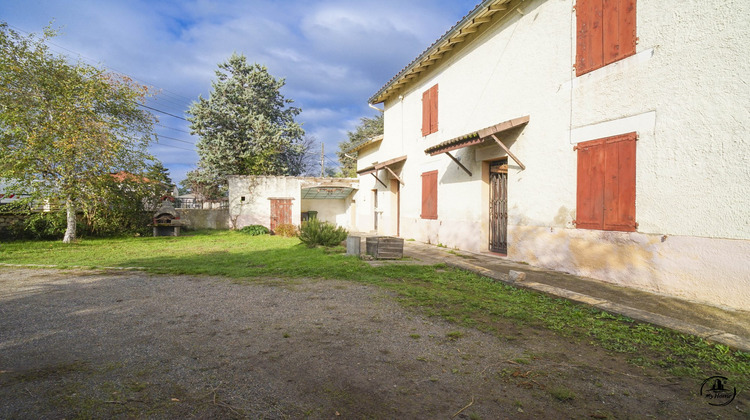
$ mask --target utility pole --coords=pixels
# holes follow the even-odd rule
[[[321,177],[324,177],[325,171],[324,149],[324,143],[321,142]]]

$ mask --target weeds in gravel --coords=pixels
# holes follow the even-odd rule
[[[562,402],[573,400],[575,398],[575,394],[567,388],[558,386],[553,388],[549,389],[550,394],[556,399]]]
[[[455,341],[464,336],[464,333],[460,331],[451,331],[446,333],[446,338],[451,341]]]
[[[164,274],[221,275],[235,278],[239,282],[292,281],[299,278],[339,279],[376,285],[396,293],[402,304],[418,308],[426,314],[442,317],[446,320],[494,334],[502,339],[513,339],[515,335],[507,330],[514,326],[520,331],[531,328],[544,328],[574,339],[580,343],[600,346],[610,351],[630,355],[629,360],[635,364],[662,368],[671,374],[702,378],[718,374],[731,375],[739,390],[750,388],[750,354],[707,342],[699,338],[635,321],[624,316],[614,315],[583,305],[495,282],[488,278],[446,266],[392,265],[373,267],[354,257],[345,256],[343,248],[309,248],[300,243],[299,239],[265,235],[250,236],[230,231],[200,231],[177,237],[100,239],[82,240],[74,244],[65,244],[55,241],[20,241],[4,244],[0,249],[0,262],[14,264],[50,264],[59,267],[141,267],[149,272]]]

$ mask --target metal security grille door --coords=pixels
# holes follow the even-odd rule
[[[292,224],[292,199],[270,199],[271,208],[270,223],[270,230],[274,231],[277,226],[281,224]]]
[[[372,191],[373,197],[373,227],[375,232],[379,231],[378,230],[378,217],[379,213],[378,204],[378,193],[377,189],[373,189]]]
[[[490,207],[489,211],[490,219],[490,234],[489,247],[490,251],[505,254],[507,254],[507,161],[502,161],[498,162],[493,162],[490,166]]]

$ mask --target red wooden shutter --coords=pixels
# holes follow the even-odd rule
[[[603,229],[604,197],[604,151],[601,139],[591,142],[581,143],[578,147],[577,201],[576,210],[576,227],[586,229]]]
[[[584,0],[578,0],[575,7],[576,17],[576,75],[579,76],[587,72],[589,60],[587,56],[589,52],[589,47],[587,41],[590,24],[588,21],[588,11],[587,7],[588,3]]]
[[[604,149],[605,153],[604,210],[604,230],[629,231],[635,231],[635,170],[636,132],[605,139]]]
[[[619,59],[636,54],[637,33],[636,24],[637,19],[636,8],[636,0],[620,0],[620,25],[619,29],[620,49],[620,54]]]
[[[430,91],[429,89],[423,92],[422,103],[422,136],[427,136],[430,132]]]
[[[577,77],[581,75],[634,54],[636,50],[636,0],[578,0],[576,4],[577,38],[576,71]]]
[[[603,7],[603,24],[604,28],[603,37],[603,44],[604,64],[609,64],[631,55],[635,54],[636,32],[635,0],[604,0]]]
[[[436,83],[430,90],[430,106],[430,133],[438,132],[438,86]]]
[[[422,135],[426,136],[437,131],[438,121],[438,86],[437,84],[423,92],[422,103]]]
[[[602,25],[603,5],[602,0],[578,0],[576,4],[577,38],[576,75],[579,76],[602,66],[603,64],[603,30]]]
[[[421,218],[426,219],[437,219],[437,171],[431,171],[422,174],[422,209]]]

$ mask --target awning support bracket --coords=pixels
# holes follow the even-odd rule
[[[401,178],[396,175],[394,171],[390,169],[391,168],[387,166],[383,167],[389,172],[391,176],[397,180],[398,180],[401,185],[405,185]]]
[[[520,166],[522,170],[525,170],[525,165],[522,163],[520,161],[498,138],[495,134],[491,134],[491,136],[500,147]]]
[[[443,152],[448,156],[462,169],[467,173],[470,177],[473,176],[471,171],[470,171],[457,159],[449,152]]]
[[[381,184],[385,187],[387,188],[387,186],[383,181],[378,178],[375,172],[372,172],[371,175]]]

